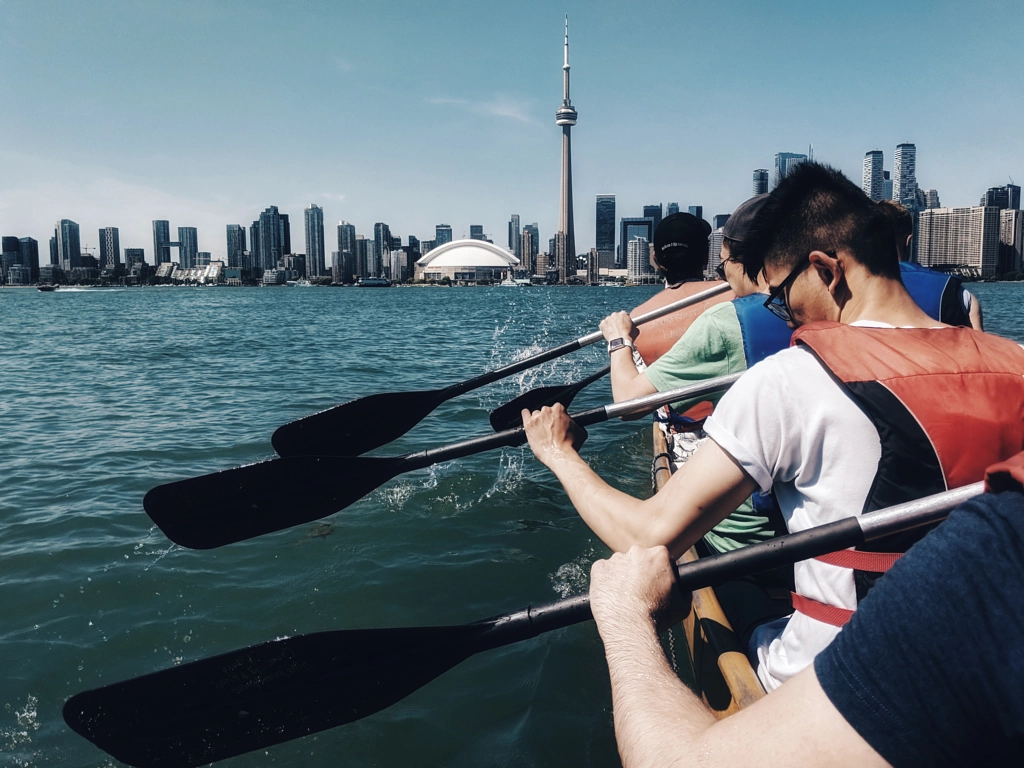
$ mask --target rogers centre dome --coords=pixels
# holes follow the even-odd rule
[[[511,276],[510,272],[521,262],[507,249],[482,240],[462,239],[446,243],[433,249],[416,262],[415,278],[425,280],[440,280],[447,276],[452,282],[463,283],[474,283],[484,280],[499,281]]]

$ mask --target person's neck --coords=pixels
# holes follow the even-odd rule
[[[850,324],[859,321],[874,321],[888,324],[897,327],[934,327],[942,324],[933,319],[916,304],[900,281],[869,274],[865,271],[858,275],[847,275],[848,297],[839,307],[839,322]]]

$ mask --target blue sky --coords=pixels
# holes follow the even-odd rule
[[[223,256],[226,223],[248,224],[268,205],[277,205],[293,219],[293,250],[302,251],[302,209],[312,201],[324,207],[329,251],[339,218],[371,236],[374,221],[386,221],[396,235],[432,238],[435,223],[450,223],[457,237],[478,222],[502,246],[510,213],[539,224],[544,243],[557,225],[560,137],[553,115],[560,102],[563,13],[570,15],[572,99],[581,116],[572,134],[577,244],[582,252],[594,243],[594,195],[616,193],[619,215],[639,215],[644,203],[703,204],[706,217],[730,211],[749,195],[753,168],[770,168],[775,151],[803,152],[813,143],[816,157],[840,167],[859,183],[864,152],[882,148],[888,170],[896,143],[916,142],[920,186],[938,189],[943,205],[974,205],[987,187],[1024,180],[1024,88],[1020,75],[1024,3],[822,2],[562,2],[284,2],[112,0],[0,0],[0,233],[48,240],[55,220],[68,217],[81,224],[83,244],[97,245],[100,226],[119,226],[121,247],[143,247],[152,262],[151,219],[199,228],[199,248]]]

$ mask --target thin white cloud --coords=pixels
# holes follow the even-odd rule
[[[532,116],[532,102],[520,99],[499,95],[493,99],[485,101],[477,101],[457,98],[437,97],[426,99],[429,104],[455,106],[474,114],[509,119],[523,123],[537,125],[538,121]]]

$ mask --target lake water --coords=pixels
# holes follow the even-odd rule
[[[584,590],[591,561],[608,553],[577,516],[553,477],[523,448],[494,451],[400,477],[322,524],[310,524],[212,551],[196,552],[172,545],[142,512],[142,496],[153,485],[272,457],[270,435],[277,426],[333,404],[376,392],[426,389],[452,383],[594,330],[602,315],[642,303],[655,288],[491,288],[469,289],[167,289],[0,291],[2,371],[0,481],[0,763],[18,766],[107,766],[112,761],[63,725],[63,702],[76,692],[278,637],[334,629],[462,623]],[[491,766],[618,766],[602,648],[592,623],[473,657],[400,703],[363,721],[222,763],[231,766]],[[489,432],[486,412],[534,385],[572,382],[606,362],[601,344],[451,401],[381,453],[406,453]],[[637,496],[650,493],[649,421],[594,426],[584,453],[602,476]],[[1022,284],[975,284],[989,330],[1024,342]],[[575,408],[593,407],[610,400],[606,380],[581,393]]]

